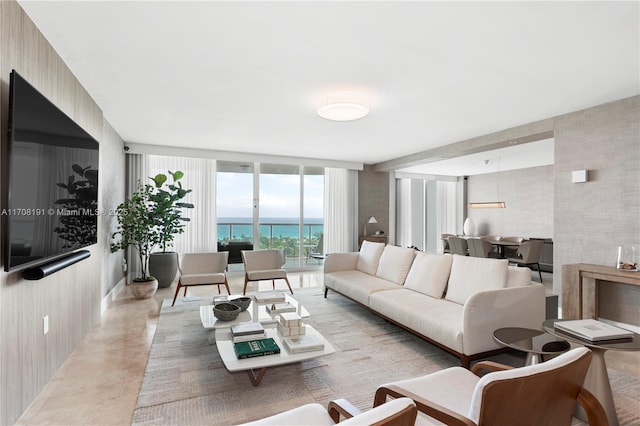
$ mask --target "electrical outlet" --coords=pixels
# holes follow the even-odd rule
[[[43,317],[43,334],[47,334],[49,330],[49,316],[47,315]]]

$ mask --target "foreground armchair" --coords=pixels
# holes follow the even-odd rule
[[[245,424],[253,426],[261,425],[266,426],[315,426],[340,424],[341,425],[375,425],[398,426],[414,426],[417,414],[416,404],[410,398],[399,398],[362,413],[349,402],[343,399],[331,401],[326,409],[318,403],[304,405],[273,416]],[[340,422],[341,416],[346,417],[344,421]]]
[[[448,425],[506,425],[543,425],[570,426],[577,402],[584,408],[591,426],[607,426],[607,419],[603,407],[591,393],[582,387],[592,356],[590,349],[582,347],[574,349],[546,362],[520,368],[514,368],[488,361],[477,363],[470,371],[460,367],[454,367],[421,377],[390,383],[379,387],[375,394],[374,407],[384,403],[389,398],[409,397],[415,401],[419,411]],[[482,370],[491,371],[482,377],[478,377]]]

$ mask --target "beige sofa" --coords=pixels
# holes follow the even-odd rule
[[[507,260],[448,255],[433,254],[364,240],[360,252],[330,254],[324,262],[325,299],[330,289],[363,305],[379,315],[459,357],[463,366],[468,368],[472,360],[505,350],[493,338],[493,330],[503,327],[521,327],[539,329],[545,318],[545,290],[542,285],[531,281],[531,270],[509,266]]]

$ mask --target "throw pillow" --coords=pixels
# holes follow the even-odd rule
[[[374,276],[377,270],[380,257],[384,249],[385,245],[384,243],[377,243],[364,240],[362,243],[359,254],[359,258],[356,267],[357,270],[367,273]]]
[[[440,299],[443,295],[446,288],[450,273],[453,259],[453,256],[449,255],[432,254],[423,252],[417,254],[405,281],[405,287],[432,297]]]
[[[454,255],[451,272],[449,279],[447,292],[445,298],[446,299],[463,305],[471,295],[479,291],[504,288],[506,284],[507,278],[508,260],[504,259],[495,259],[474,257],[458,255]]]
[[[411,248],[405,248],[391,245],[387,245],[384,249],[380,258],[376,276],[395,283],[401,285],[404,283],[412,263],[416,254],[416,250]]]
[[[505,286],[506,288],[526,286],[531,284],[531,270],[526,267],[522,267],[508,266],[508,272],[507,281]]]

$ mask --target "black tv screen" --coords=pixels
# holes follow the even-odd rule
[[[86,132],[14,70],[10,77],[8,171],[8,184],[7,199],[2,213],[5,217],[5,271],[17,270],[42,264],[97,242],[97,212],[99,143]]]

